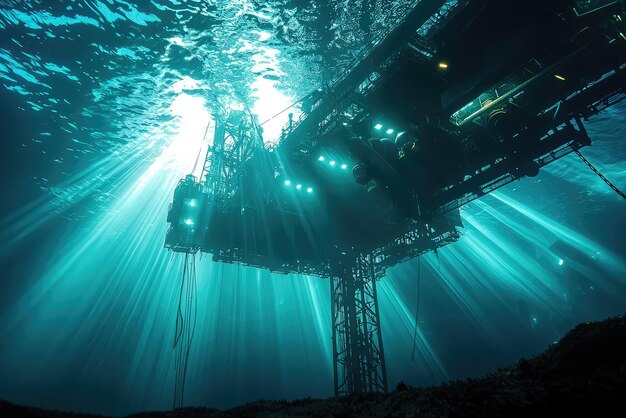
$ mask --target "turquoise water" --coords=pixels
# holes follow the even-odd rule
[[[173,339],[181,260],[162,249],[167,208],[176,181],[190,170],[203,147],[202,136],[217,109],[225,105],[249,105],[262,121],[339,75],[372,40],[383,34],[408,6],[399,1],[336,2],[330,5],[296,1],[30,1],[0,1],[0,82],[3,135],[0,171],[5,192],[0,213],[0,398],[40,406],[114,414],[171,407],[174,378]],[[480,375],[538,351],[559,338],[573,324],[625,311],[626,290],[625,203],[573,155],[545,168],[537,178],[521,180],[464,208],[462,240],[423,259],[417,354],[411,361],[417,290],[417,259],[393,268],[379,286],[381,318],[390,381],[424,385],[451,379]],[[331,396],[332,368],[329,286],[325,279],[277,275],[244,267],[218,264],[198,259],[198,324],[190,358],[185,404],[226,407],[253,400]],[[594,144],[582,151],[617,186],[626,187],[626,107],[621,105],[596,117],[587,125]],[[283,113],[265,126],[266,141],[274,141],[287,118]]]

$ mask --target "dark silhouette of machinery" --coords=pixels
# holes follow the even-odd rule
[[[457,240],[461,206],[512,181],[537,174],[541,167],[591,143],[582,121],[624,98],[626,47],[623,1],[468,0],[464,1],[422,0],[342,78],[326,89],[307,96],[305,116],[289,123],[277,147],[264,146],[259,121],[248,111],[227,110],[216,118],[214,141],[209,147],[201,177],[187,176],[177,186],[167,220],[171,225],[165,245],[168,249],[189,254],[200,252],[212,254],[214,261],[243,264],[283,273],[298,273],[330,279],[336,395],[388,390],[375,284],[389,267]]]

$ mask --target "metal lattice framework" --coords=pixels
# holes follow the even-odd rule
[[[333,329],[334,389],[337,396],[356,393],[386,392],[388,388],[379,315],[376,285],[375,262],[372,255],[357,255],[356,257],[342,253],[342,257],[337,260],[332,267],[331,288],[332,321]]]
[[[592,166],[578,151],[591,143],[582,121],[625,99],[626,77],[623,22],[610,17],[594,30],[586,30],[573,48],[570,37],[547,55],[540,50],[530,64],[520,61],[505,80],[497,73],[484,76],[473,70],[473,48],[460,48],[465,42],[453,42],[447,53],[471,71],[443,72],[447,65],[438,35],[461,39],[454,29],[462,29],[482,41],[482,28],[492,29],[490,15],[499,16],[498,2],[491,2],[483,24],[478,20],[486,5],[478,0],[421,0],[397,25],[369,48],[342,77],[322,91],[307,96],[309,110],[285,128],[279,145],[265,150],[258,120],[247,110],[229,110],[216,118],[213,142],[208,147],[200,178],[188,175],[176,188],[167,218],[171,226],[166,238],[166,248],[189,255],[199,251],[212,255],[214,261],[247,265],[287,274],[296,273],[330,279],[334,385],[336,396],[388,391],[376,285],[389,267],[459,240],[460,207],[522,177],[536,175],[541,167],[574,152],[615,191],[624,195]],[[375,222],[367,197],[360,206],[332,190],[336,183],[325,181],[325,187],[342,200],[341,210],[327,212],[338,220],[333,224],[321,209],[324,198],[307,206],[289,196],[293,174],[315,179],[316,168],[309,164],[313,152],[327,151],[349,154],[371,178],[359,184],[374,185],[367,192],[382,192],[394,203],[391,212],[383,205]],[[396,152],[389,153],[381,138],[367,139],[379,118],[404,121],[406,143],[398,145],[397,126],[387,132],[396,138]],[[178,347],[176,407],[183,402],[186,339]],[[474,80],[473,89],[460,95],[454,86]],[[425,82],[413,85],[418,94],[409,94],[406,75]],[[544,28],[550,39],[561,29],[558,22]],[[586,2],[579,16],[598,10],[594,2]],[[490,50],[507,58],[495,42]],[[533,6],[519,0],[518,7],[536,7],[540,1]],[[441,167],[433,167],[429,161],[441,161]],[[360,232],[364,227],[374,226],[367,234]],[[495,92],[489,102],[480,98]],[[475,78],[466,80],[464,75],[477,73]],[[360,222],[352,222],[352,217],[361,214]],[[556,16],[550,8],[548,22]],[[352,234],[347,240],[343,225]],[[194,335],[183,327],[182,335]],[[578,20],[568,23],[575,29]]]
[[[213,143],[208,146],[205,161],[200,179],[205,185],[210,196],[214,197],[218,202],[230,197],[237,188],[237,176],[244,162],[254,154],[255,149],[263,146],[262,138],[258,131],[258,127],[256,121],[248,112],[231,110],[226,116],[218,117],[216,121]]]

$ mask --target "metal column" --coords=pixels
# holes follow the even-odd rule
[[[335,396],[339,396],[357,393],[386,392],[388,388],[376,289],[376,278],[372,256],[368,255],[349,256],[343,253],[333,264],[331,270],[331,300],[333,335],[334,379]]]

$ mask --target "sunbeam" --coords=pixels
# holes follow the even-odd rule
[[[228,408],[254,401],[328,398],[337,393],[341,357],[353,349],[387,372],[384,384],[392,393],[398,382],[424,387],[448,381],[482,376],[546,349],[575,325],[624,313],[626,294],[626,210],[618,192],[626,185],[626,105],[594,101],[594,112],[559,120],[590,92],[574,85],[587,78],[568,75],[584,68],[549,61],[565,47],[542,50],[541,58],[476,97],[469,94],[502,78],[508,58],[530,57],[515,42],[542,45],[535,25],[505,28],[514,18],[484,25],[456,9],[480,2],[390,1],[335,2],[126,0],[45,2],[0,1],[0,104],[0,179],[4,193],[0,211],[0,400],[48,408],[119,416],[144,411],[193,406]],[[548,150],[538,155],[508,150],[503,138],[510,134],[520,151],[534,140],[534,125],[500,125],[499,119],[542,73],[546,78],[540,88],[560,98],[553,107],[518,111],[548,121],[550,132],[535,144]],[[463,196],[481,196],[440,217],[444,199],[492,167],[497,169],[516,179],[498,190],[472,185]],[[170,220],[177,188],[189,174],[199,195],[183,195],[187,216]],[[170,246],[168,232],[182,226],[202,239]],[[362,298],[348,306],[348,290],[334,288],[350,272],[356,281],[345,287]],[[363,335],[339,335],[337,323],[364,328]],[[489,31],[468,49],[467,29]],[[626,68],[614,66],[593,84],[598,86]],[[456,156],[441,161],[428,154],[429,147]],[[581,152],[588,164],[572,153],[538,167],[564,150]],[[466,23],[446,32],[446,21],[457,16]],[[378,239],[397,246],[383,258]],[[456,236],[438,242],[444,222]],[[227,154],[238,164],[210,164]],[[612,11],[605,26],[623,24]],[[572,43],[598,29],[588,25]],[[342,338],[360,342],[342,351]],[[494,74],[476,81],[490,64]],[[410,14],[420,6],[436,12]],[[609,45],[624,41],[619,30]],[[596,50],[583,56],[607,58]],[[401,48],[394,42],[406,35]]]

